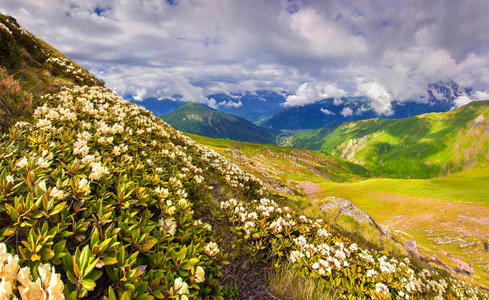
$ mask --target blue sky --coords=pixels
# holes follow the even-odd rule
[[[427,83],[450,80],[475,88],[474,93],[459,101],[460,103],[489,97],[489,17],[489,2],[484,0],[451,1],[447,0],[427,1],[376,1],[224,0],[181,0],[165,1],[131,0],[108,1],[94,0],[1,0],[0,12],[16,17],[19,23],[66,54],[106,81],[109,87],[124,95],[133,95],[138,99],[152,97],[163,98],[178,94],[186,101],[209,103],[206,95],[218,92],[233,93],[263,89],[290,92],[286,105],[303,105],[328,97],[367,96],[379,113],[389,114],[392,100],[415,100],[426,94]]]

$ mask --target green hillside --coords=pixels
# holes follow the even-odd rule
[[[0,78],[2,83],[0,93],[0,131],[4,130],[11,125],[15,119],[28,119],[34,107],[39,104],[41,95],[58,91],[63,87],[70,87],[75,85],[104,86],[104,82],[98,79],[74,62],[49,45],[21,27],[14,18],[0,14]]]
[[[396,177],[413,178],[425,178],[445,175],[485,164],[489,159],[489,101],[478,101],[445,113],[432,113],[404,119],[374,119],[345,123],[320,129],[303,132],[294,137],[294,146],[323,151],[351,161],[366,166],[378,174]]]
[[[274,136],[270,132],[263,128],[257,126],[249,121],[233,115],[216,111],[200,104],[191,103],[187,103],[179,108],[162,117],[167,122],[176,129],[186,132],[216,138],[223,138],[241,141],[253,142],[258,143],[271,144],[275,142]]]

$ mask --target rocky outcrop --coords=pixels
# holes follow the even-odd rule
[[[324,203],[320,207],[321,212],[326,213],[335,213],[339,216],[340,215],[346,215],[361,223],[368,223],[372,225],[380,232],[384,235],[388,234],[377,224],[373,218],[364,211],[358,208],[350,201],[346,199],[334,197],[331,196],[324,199]]]

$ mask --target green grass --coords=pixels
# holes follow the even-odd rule
[[[427,178],[445,175],[484,164],[489,160],[489,139],[487,133],[487,129],[489,114],[489,101],[479,101],[445,113],[432,113],[404,119],[374,119],[345,123],[340,125],[330,126],[315,130],[303,132],[295,136],[293,142],[298,147],[319,150],[342,157],[349,154],[352,161],[363,164],[379,175],[398,178]],[[483,124],[474,127],[472,121],[480,115],[484,116],[485,120]],[[349,141],[354,141],[358,145],[354,151],[346,151]]]
[[[489,205],[489,167],[483,167],[456,173],[450,176],[430,179],[405,179],[375,178],[346,184],[327,182],[322,183],[322,188],[324,193],[331,193],[360,199],[367,192],[380,192],[400,194],[414,197],[435,199],[444,201],[465,202]],[[368,205],[375,205],[373,202]]]

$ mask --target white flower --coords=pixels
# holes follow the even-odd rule
[[[201,283],[205,281],[205,272],[203,267],[199,266],[197,266],[194,270],[194,282],[199,283]]]
[[[90,192],[90,183],[86,178],[82,178],[80,181],[78,186],[78,190],[80,190],[84,192],[85,194],[89,194]]]
[[[50,164],[50,162],[49,161],[44,159],[42,157],[38,159],[36,163],[36,166],[40,168],[47,168]]]
[[[213,256],[220,252],[220,251],[217,244],[214,242],[209,242],[204,248],[204,250],[207,254],[209,256]]]
[[[46,184],[44,180],[40,182],[39,181],[38,187],[44,192],[48,191],[47,190]]]
[[[388,287],[382,283],[377,283],[375,286],[375,292],[378,293],[384,294],[388,294],[390,293]]]
[[[8,175],[7,174],[6,179],[7,183],[12,183],[13,185],[14,181],[14,178],[12,176]]]
[[[24,157],[16,163],[16,167],[21,168],[23,168],[27,166],[28,162],[27,158],[25,157]]]
[[[304,257],[304,254],[302,252],[295,250],[291,252],[290,257],[290,261],[293,263],[297,262],[299,260],[303,257]]]
[[[65,197],[65,194],[63,190],[59,190],[55,187],[51,190],[50,195],[50,197],[57,199],[61,199]]]
[[[175,294],[180,295],[182,295],[189,294],[188,285],[181,277],[179,277],[175,279],[174,284],[174,288]]]
[[[92,170],[89,176],[89,179],[92,180],[97,180],[101,178],[104,174],[108,174],[109,173],[107,168],[103,166],[102,165],[100,162],[96,162],[91,164]]]
[[[177,226],[176,222],[174,220],[168,219],[160,219],[158,225],[163,228],[166,232],[168,234],[171,236],[174,236],[176,232]]]
[[[376,276],[378,274],[375,270],[371,269],[367,271],[366,276],[367,277],[372,278]]]

